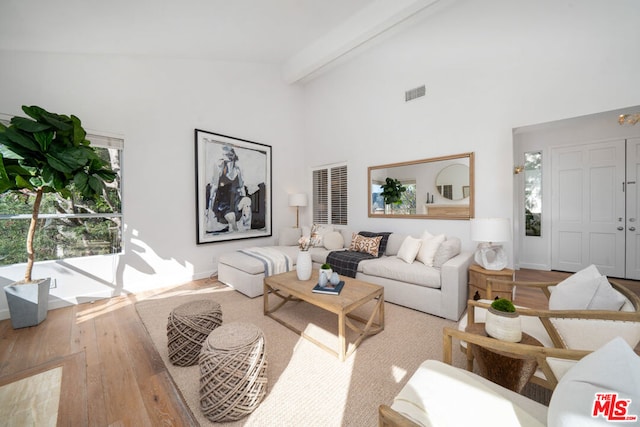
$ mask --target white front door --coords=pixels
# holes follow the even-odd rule
[[[625,278],[636,280],[640,280],[640,225],[638,216],[640,212],[640,180],[640,138],[627,139],[627,169],[626,192],[626,222],[625,226],[626,240],[626,271]]]
[[[625,277],[625,140],[620,140],[555,148],[552,151],[552,231],[552,270],[577,271],[594,263],[602,274],[615,277]]]

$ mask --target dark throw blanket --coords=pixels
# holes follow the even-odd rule
[[[358,265],[361,260],[377,258],[370,254],[361,252],[347,250],[345,251],[334,251],[329,253],[327,257],[326,262],[330,264],[332,269],[340,275],[342,275],[353,278],[356,277]],[[357,233],[365,237],[373,237],[382,236],[382,237],[379,247],[378,257],[381,257],[385,253],[388,238],[391,233],[389,232],[372,232],[362,231]]]
[[[375,257],[367,253],[345,250],[341,251],[333,251],[328,254],[326,262],[330,264],[332,269],[340,275],[348,276],[355,279],[359,262],[364,259],[373,259]]]

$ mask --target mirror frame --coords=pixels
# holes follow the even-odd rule
[[[367,204],[368,210],[368,217],[373,218],[394,218],[417,219],[439,219],[468,220],[474,217],[474,195],[475,191],[474,176],[474,152],[470,152],[453,155],[445,156],[402,162],[368,167],[367,182],[367,194],[368,200]],[[379,169],[426,164],[430,164],[442,161],[454,160],[456,159],[468,159],[469,165],[469,182],[470,190],[468,207],[469,207],[468,215],[461,215],[455,212],[450,214],[441,213],[432,215],[426,214],[389,214],[385,213],[379,214],[372,213],[372,171]],[[458,203],[449,204],[439,204],[441,205],[452,206],[465,205]],[[434,179],[438,176],[436,172]]]

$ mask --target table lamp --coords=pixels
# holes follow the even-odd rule
[[[294,194],[289,194],[288,198],[288,202],[289,206],[293,206],[296,207],[296,228],[299,228],[299,207],[307,206],[308,202],[307,199],[307,195],[304,193],[296,193]]]
[[[506,242],[511,240],[511,233],[510,220],[506,218],[473,218],[471,221],[471,240],[479,242],[478,247],[475,253],[475,261],[484,268],[488,270],[502,270],[507,266],[508,262],[506,254],[501,245],[495,245],[494,242]]]

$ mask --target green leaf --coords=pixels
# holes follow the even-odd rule
[[[42,123],[26,118],[16,116],[11,119],[11,124],[17,128],[21,130],[26,132],[33,133],[39,132],[50,129],[51,125],[44,123]]]
[[[72,174],[87,164],[88,158],[88,154],[87,150],[76,147],[59,147],[53,144],[46,156],[50,166],[61,172]]]
[[[53,140],[54,136],[54,132],[52,131],[48,131],[50,132],[40,132],[34,133],[34,136],[36,140],[39,144],[42,151],[45,152],[49,149],[48,148]]]
[[[68,117],[61,115],[50,113],[45,111],[42,115],[42,119],[43,121],[64,132],[68,132],[73,129],[73,125]]]
[[[91,195],[99,194],[101,193],[103,186],[102,181],[94,176],[90,176],[88,184],[91,189],[93,194]]]
[[[86,135],[86,131],[82,128],[80,119],[72,114],[71,116],[71,120],[73,124],[73,143],[76,145],[82,145],[85,140]]]
[[[29,150],[34,151],[39,151],[39,147],[35,140],[28,137],[24,134],[16,130],[12,127],[8,127],[4,133],[4,134],[10,141],[15,143]]]
[[[103,169],[103,170],[96,171],[95,174],[99,176],[100,178],[106,182],[112,182],[116,179],[117,175],[117,173],[111,170],[107,169]]]
[[[34,186],[28,181],[21,176],[19,174],[15,179],[16,184],[18,188],[21,188],[34,189]]]
[[[47,113],[47,111],[37,106],[22,106],[22,110],[30,117],[31,117],[37,121],[40,121],[41,118],[43,113]]]

